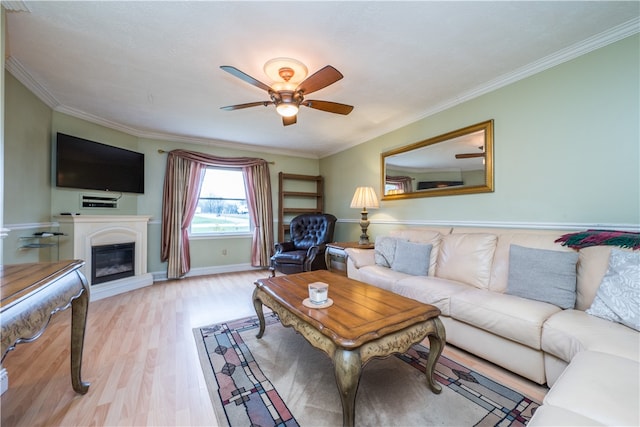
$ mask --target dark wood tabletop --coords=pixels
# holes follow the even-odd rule
[[[297,316],[309,323],[341,347],[347,349],[356,348],[367,342],[374,340],[412,325],[439,316],[441,312],[437,307],[419,302],[380,288],[323,270],[319,270],[292,275],[272,277],[258,280],[255,285]],[[333,305],[323,309],[309,308],[303,305],[303,300],[308,297],[308,284],[313,282],[323,282],[329,284],[328,297],[333,300]]]

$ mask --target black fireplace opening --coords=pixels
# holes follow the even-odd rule
[[[93,285],[127,277],[134,276],[135,242],[127,243],[104,245],[92,247],[92,261],[91,284]]]

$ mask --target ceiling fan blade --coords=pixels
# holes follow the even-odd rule
[[[354,107],[349,105],[332,102],[327,101],[313,100],[304,100],[301,104],[308,107],[332,113],[347,115],[352,111]]]
[[[296,89],[296,91],[301,91],[303,95],[307,95],[330,85],[343,78],[343,75],[338,70],[331,66],[327,65],[304,80]]]
[[[243,72],[232,66],[221,66],[220,68],[225,71],[231,74],[252,85],[269,92],[271,89],[269,86],[263,83]]]
[[[227,106],[219,107],[222,109],[228,111],[236,110],[246,108],[252,107],[259,106],[261,105],[266,107],[267,106],[274,103],[271,101],[260,101],[258,102],[254,102]]]
[[[294,124],[297,122],[297,117],[295,114],[294,116],[286,117],[283,116],[282,118],[283,122],[283,126],[286,126]]]
[[[458,159],[475,158],[484,157],[486,153],[482,152],[480,153],[467,153],[457,154],[456,153],[455,158]]]

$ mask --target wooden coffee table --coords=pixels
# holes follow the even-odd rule
[[[429,387],[436,395],[443,390],[433,377],[435,365],[443,350],[446,339],[445,330],[439,318],[440,310],[436,307],[324,270],[267,278],[258,280],[253,295],[254,306],[260,322],[260,328],[257,337],[261,338],[265,330],[263,304],[277,313],[283,325],[292,327],[303,336],[312,346],[325,352],[333,360],[335,376],[343,407],[343,425],[354,426],[355,412],[355,399],[362,369],[370,359],[387,357],[392,354],[405,352],[414,344],[428,337],[430,342],[430,350],[426,367],[426,376]],[[317,281],[329,283],[329,298],[334,301],[333,305],[325,309],[307,308],[302,301],[308,297],[308,284]]]

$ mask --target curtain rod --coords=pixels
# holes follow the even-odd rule
[[[159,149],[156,151],[160,154],[168,153],[169,152],[161,149]],[[270,161],[266,163],[270,164],[275,164],[275,162],[273,161]]]

